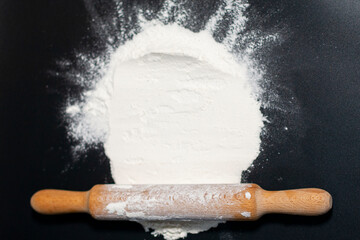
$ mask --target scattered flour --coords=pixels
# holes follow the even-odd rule
[[[254,87],[261,74],[254,67],[247,55],[239,57],[230,53],[237,42],[237,35],[244,27],[246,20],[242,13],[248,5],[227,0],[209,21],[203,30],[196,33],[181,26],[186,20],[186,13],[181,12],[175,19],[175,23],[168,23],[168,14],[175,5],[170,1],[166,1],[165,7],[170,9],[163,9],[158,20],[147,21],[142,18],[141,31],[112,52],[108,64],[101,69],[105,72],[91,90],[84,92],[83,101],[68,105],[66,113],[70,120],[69,133],[82,144],[103,142],[106,155],[110,158],[112,175],[117,184],[207,184],[224,183],[235,184],[240,182],[242,171],[246,170],[259,154],[260,144],[260,135],[263,125],[263,117],[260,111],[260,104],[256,99]],[[140,222],[146,230],[153,229],[152,235],[163,235],[165,239],[172,240],[186,237],[188,233],[195,234],[216,226],[220,222],[164,222],[144,221]],[[218,30],[217,21],[230,12],[236,17],[229,27],[228,34],[223,43],[216,42],[213,37],[213,33]],[[111,211],[120,211],[124,206],[108,206]],[[248,217],[249,213],[244,211],[243,216]],[[251,195],[247,193],[246,198],[250,199]]]
[[[182,222],[148,222],[141,222],[147,232],[151,229],[155,230],[151,233],[155,236],[159,236],[161,235],[167,240],[175,240],[181,238],[185,238],[188,233],[196,234],[202,231],[205,231],[211,228],[216,227],[220,223],[217,221],[211,221],[195,222],[191,221],[187,222],[186,221]]]

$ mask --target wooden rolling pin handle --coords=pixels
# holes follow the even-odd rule
[[[35,193],[32,197],[30,202],[33,209],[39,213],[44,214],[60,214],[71,213],[88,212],[88,192],[86,191],[82,192],[78,191],[73,191],[59,190],[47,189],[45,190],[41,190]]]
[[[329,211],[332,207],[332,198],[330,194],[326,191],[321,189],[311,188],[305,189],[288,190],[280,191],[269,191],[263,190],[257,192],[257,203],[258,213],[260,216],[269,213],[277,213],[299,215],[313,216],[318,215],[324,214]]]

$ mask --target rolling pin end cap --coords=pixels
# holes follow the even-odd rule
[[[331,195],[327,192],[328,196],[329,196],[328,209],[327,211],[331,210],[333,205],[333,200]]]
[[[333,200],[331,194],[326,191],[324,191],[323,198],[323,202],[322,206],[324,207],[320,208],[319,209],[319,213],[318,213],[319,215],[324,214],[325,214],[331,210],[333,205]]]
[[[34,210],[39,213],[42,213],[41,208],[41,203],[40,205],[39,201],[41,197],[41,191],[39,191],[32,195],[32,196],[30,200],[30,204],[33,210]]]

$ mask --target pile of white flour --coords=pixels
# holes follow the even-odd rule
[[[155,25],[147,28],[117,50],[112,58],[106,78],[108,84],[106,104],[110,130],[105,143],[105,151],[111,162],[113,177],[116,183],[129,184],[148,183],[152,184],[201,183],[239,183],[242,170],[246,170],[257,156],[259,149],[262,120],[259,103],[255,100],[249,87],[246,66],[236,63],[232,56],[206,32],[195,33],[175,25]],[[105,90],[102,82],[96,89]]]
[[[208,31],[194,33],[175,24],[167,25],[151,22],[130,41],[119,47],[112,57],[105,75],[97,84],[93,90],[86,93],[86,100],[78,105],[68,106],[67,113],[73,118],[72,133],[84,139],[98,137],[103,138],[106,154],[110,158],[112,175],[116,184],[152,184],[239,183],[242,171],[246,170],[259,153],[260,135],[263,124],[263,119],[260,109],[260,103],[255,99],[250,84],[250,76],[247,64],[238,63],[222,44],[216,42]],[[143,222],[145,229],[154,229],[153,235],[162,235],[169,240],[185,237],[189,233],[197,233],[216,226],[219,222]]]

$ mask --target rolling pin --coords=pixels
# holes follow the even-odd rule
[[[81,192],[49,189],[36,192],[31,199],[31,207],[40,214],[58,214],[83,212],[91,214],[95,219],[104,220],[201,220],[226,220],[239,221],[256,220],[266,213],[277,213],[310,216],[324,214],[332,208],[332,196],[324,190],[313,188],[279,191],[267,191],[255,184],[227,184],[153,185],[95,185],[91,190]]]

